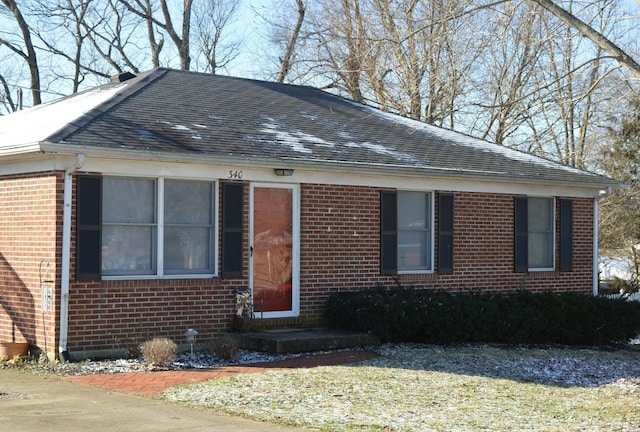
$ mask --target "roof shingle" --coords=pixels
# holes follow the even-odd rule
[[[123,83],[110,84],[92,92],[98,100],[96,105],[61,121],[60,128],[51,127],[38,139],[42,142],[113,150],[161,153],[198,157],[244,158],[248,160],[344,166],[372,169],[389,168],[403,169],[418,173],[463,176],[482,176],[520,181],[538,181],[588,184],[599,187],[618,184],[613,180],[465,135],[374,109],[311,87],[291,85],[158,68]],[[10,130],[16,124],[0,117],[0,155],[3,146],[18,145],[16,134]],[[61,109],[63,104],[68,107],[88,96],[81,94],[37,108],[41,111]],[[18,115],[29,115],[26,110]]]

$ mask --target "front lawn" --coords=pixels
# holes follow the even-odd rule
[[[640,431],[640,352],[631,349],[614,351],[581,349],[501,348],[485,346],[444,347],[421,345],[386,345],[380,348],[381,356],[372,360],[350,365],[290,370],[279,370],[258,374],[239,375],[190,386],[170,389],[163,394],[166,399],[256,419],[329,431]]]

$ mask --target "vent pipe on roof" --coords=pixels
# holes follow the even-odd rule
[[[130,72],[125,72],[120,74],[112,76],[111,79],[111,83],[119,83],[124,82],[136,77],[137,76]]]

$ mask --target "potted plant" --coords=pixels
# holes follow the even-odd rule
[[[0,341],[0,359],[12,359],[18,356],[26,354],[29,348],[29,342],[4,342]]]
[[[236,301],[236,309],[232,321],[232,330],[238,332],[246,332],[250,331],[252,321],[254,317],[253,310],[253,306],[251,300],[251,294],[249,290],[238,290],[235,297]]]

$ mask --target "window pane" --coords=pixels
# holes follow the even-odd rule
[[[155,223],[155,198],[156,182],[152,179],[141,179],[109,177],[103,178],[103,223]]]
[[[528,210],[528,223],[529,231],[536,232],[546,232],[552,230],[552,211],[553,199],[543,198],[529,198],[527,206]]]
[[[431,193],[417,192],[398,192],[397,197],[398,234],[398,270],[402,271],[419,270],[417,271],[431,270],[432,245],[431,238],[431,219],[432,215],[431,208]]]
[[[429,228],[429,224],[427,210],[428,205],[427,200],[428,194],[417,192],[399,192],[397,201],[398,217],[398,230],[411,229],[419,229],[423,230]]]
[[[213,190],[214,184],[210,182],[166,180],[164,184],[165,209],[164,254],[164,274],[213,273],[213,251],[212,253],[214,207],[213,202]]]
[[[164,253],[165,273],[169,274],[178,272],[182,273],[190,271],[204,270],[209,271],[211,268],[211,254],[210,229],[205,227],[168,227],[165,231],[165,240]]]
[[[153,254],[156,232],[155,228],[151,227],[131,226],[104,226],[102,237],[102,264],[103,274],[108,275],[151,274],[155,273],[155,259]]]
[[[543,233],[530,233],[528,240],[529,262],[529,267],[534,268],[553,268],[553,263],[552,240],[549,234]]]
[[[165,223],[172,224],[192,224],[209,225],[212,219],[211,214],[212,207],[211,205],[212,187],[212,183],[207,182],[166,180],[165,183]]]
[[[530,268],[554,268],[554,212],[554,200],[551,198],[528,198],[528,256],[529,254],[528,263]]]
[[[426,237],[414,232],[408,232],[404,231],[398,233],[398,268],[404,270],[424,270],[427,266],[427,259],[428,255],[427,250],[428,245]]]

